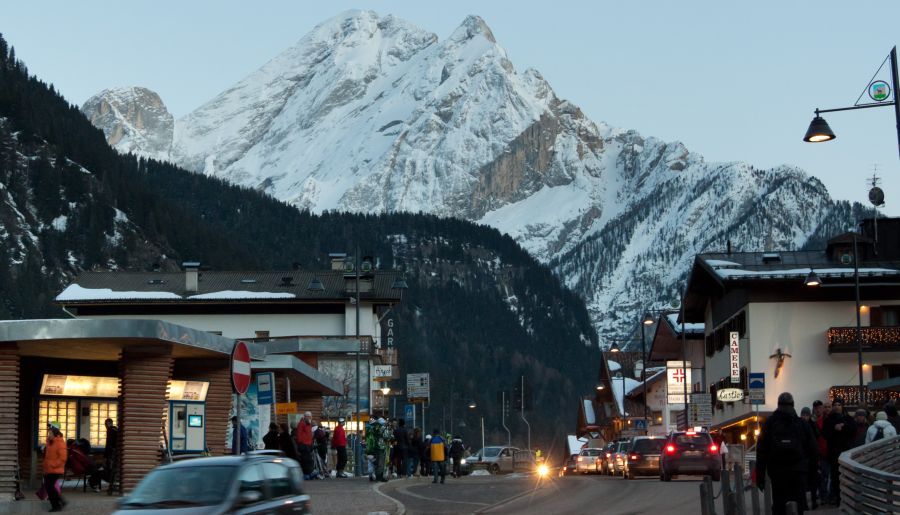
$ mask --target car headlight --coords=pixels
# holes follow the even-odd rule
[[[465,465],[467,462],[465,458],[461,459],[461,465]]]
[[[546,477],[549,473],[549,469],[547,465],[546,464],[542,464],[538,466],[537,471],[538,475],[542,477]]]

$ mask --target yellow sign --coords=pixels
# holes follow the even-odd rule
[[[296,414],[298,411],[296,402],[288,402],[286,403],[276,403],[275,407],[275,411],[276,415],[287,414]]]

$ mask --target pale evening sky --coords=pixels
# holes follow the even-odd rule
[[[32,71],[78,106],[99,90],[114,86],[144,86],[158,92],[176,118],[188,113],[295,43],[315,25],[347,9],[366,9],[403,18],[444,39],[470,14],[482,16],[519,71],[536,67],[560,96],[581,107],[591,119],[669,141],[678,140],[710,161],[745,161],[761,168],[791,163],[822,179],[834,198],[865,202],[873,164],[878,164],[889,215],[900,216],[900,161],[894,115],[889,107],[825,115],[838,139],[821,145],[801,142],[814,109],[851,106],[899,37],[900,2],[865,3],[830,1],[815,2],[625,1],[370,1],[366,3],[331,0],[326,2],[166,1],[101,2],[96,0],[5,2],[0,31]]]

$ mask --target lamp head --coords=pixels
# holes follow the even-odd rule
[[[829,141],[837,138],[825,120],[817,114],[811,122],[805,136],[804,136],[803,141],[812,143]]]
[[[647,326],[652,325],[656,322],[655,321],[653,317],[650,313],[645,313],[642,320],[642,323]]]
[[[609,350],[611,352],[619,352],[620,350],[620,349],[617,343],[615,341],[611,346]]]
[[[813,269],[812,269],[804,281],[804,285],[812,287],[821,285],[821,281]]]
[[[604,390],[605,386],[601,384],[599,385],[597,385],[596,388],[599,392],[600,391]]]

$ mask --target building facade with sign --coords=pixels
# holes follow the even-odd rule
[[[704,324],[700,323],[680,324],[678,313],[666,313],[657,318],[653,335],[648,354],[651,363],[660,363],[666,366],[665,395],[666,406],[661,411],[666,432],[677,430],[680,416],[682,420],[685,408],[684,399],[685,388],[689,399],[693,393],[702,391],[705,358],[703,350]]]
[[[704,345],[705,369],[704,389],[714,401],[713,426],[752,444],[757,422],[776,408],[778,394],[788,391],[794,395],[797,411],[815,401],[843,397],[849,406],[859,405],[859,379],[856,346],[855,279],[859,278],[860,330],[864,365],[862,378],[870,405],[881,406],[887,399],[898,399],[900,387],[900,219],[878,219],[878,242],[872,220],[862,223],[862,234],[857,238],[858,274],[854,273],[852,235],[841,235],[828,241],[825,251],[712,253],[697,255],[689,278],[685,309],[688,322],[705,323]],[[750,374],[762,374],[756,384],[765,384],[762,404],[751,404]],[[813,270],[821,280],[820,286],[807,286],[804,281]],[[762,416],[757,421],[756,407]]]

